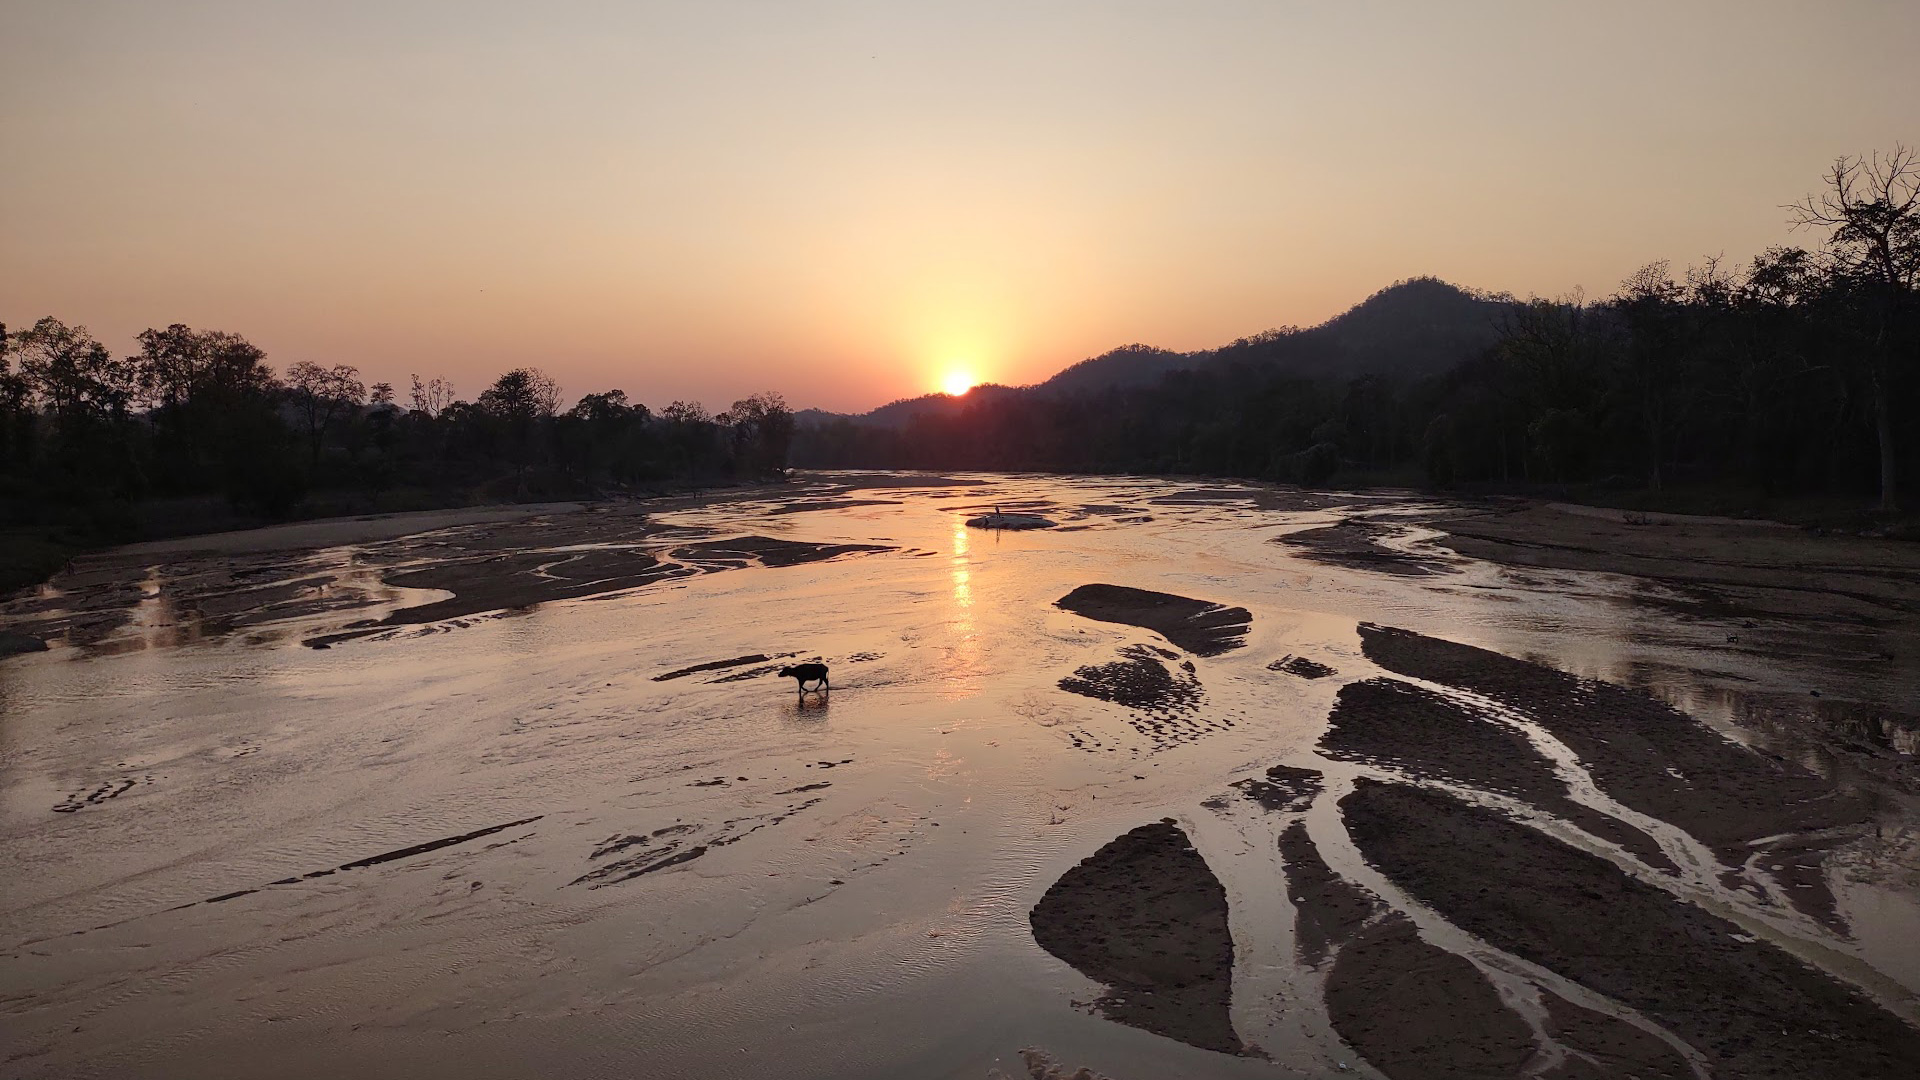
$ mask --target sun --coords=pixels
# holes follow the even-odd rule
[[[942,381],[942,389],[946,394],[957,397],[965,395],[975,384],[973,377],[970,373],[962,371],[954,371],[946,375]]]

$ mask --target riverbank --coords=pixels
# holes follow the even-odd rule
[[[476,489],[401,489],[375,493],[356,491],[318,493],[301,502],[289,515],[277,519],[238,510],[222,497],[209,495],[114,504],[41,515],[44,520],[0,528],[0,600],[44,582],[82,556],[117,549],[144,549],[152,552],[288,550],[385,539],[415,531],[574,509],[608,499],[666,499],[711,491],[751,487],[744,483],[664,484],[595,493],[571,499],[503,500]]]

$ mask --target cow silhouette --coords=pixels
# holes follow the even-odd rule
[[[830,692],[830,685],[828,679],[828,667],[823,663],[806,663],[781,668],[778,674],[782,677],[792,677],[796,679],[798,692],[802,697],[807,692],[806,683],[811,682],[818,682],[817,691]]]

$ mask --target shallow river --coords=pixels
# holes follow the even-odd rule
[[[1871,701],[1901,688],[1857,679],[1818,648],[1730,652],[1725,624],[1678,617],[1643,583],[1596,574],[1507,570],[1442,554],[1443,573],[1393,574],[1327,564],[1274,538],[1366,510],[1389,524],[1383,544],[1423,552],[1432,505],[1347,496],[1289,509],[1262,509],[1247,490],[1146,480],[990,477],[972,486],[885,486],[791,513],[790,497],[749,496],[659,515],[692,534],[886,546],[788,566],[748,565],[303,648],[369,611],[329,612],[204,633],[164,606],[166,566],[157,559],[133,618],[98,642],[0,661],[0,1004],[7,1076],[982,1077],[1023,1074],[1022,1047],[1123,1079],[1375,1073],[1332,1028],[1317,969],[1296,959],[1295,922],[1277,842],[1285,820],[1232,786],[1281,763],[1323,772],[1327,791],[1300,819],[1331,868],[1412,914],[1428,941],[1539,982],[1383,879],[1347,840],[1334,800],[1379,766],[1324,756],[1317,745],[1342,685],[1384,673],[1362,653],[1359,623],[1394,626],[1649,690],[1725,733],[1833,773],[1815,749],[1737,725],[1739,693],[1828,691]],[[1062,874],[1122,833],[1172,818],[1225,887],[1233,945],[1231,1026],[1256,1053],[1230,1057],[1107,1018],[1100,985],[1037,945],[1027,914]],[[1779,944],[1911,1020],[1920,977],[1920,913],[1899,848],[1839,848],[1823,870],[1836,917],[1823,921],[1688,862],[1686,838],[1642,822],[1683,871],[1663,886]],[[1087,583],[1113,583],[1247,608],[1253,617],[1242,648],[1191,656],[1148,629],[1076,616],[1053,602]],[[1060,681],[1141,645],[1193,665],[1184,707],[1140,709],[1065,690]],[[994,505],[1046,511],[1064,527],[1027,533],[970,530],[964,518]],[[831,693],[803,695],[770,670],[788,654],[831,664]],[[1875,792],[1881,836],[1912,836],[1911,807],[1894,793]],[[447,594],[383,586],[363,574],[377,615]],[[1304,679],[1268,666],[1289,654],[1332,667],[1335,677]],[[758,654],[770,659],[659,679],[680,669]],[[314,556],[352,567],[351,546]]]

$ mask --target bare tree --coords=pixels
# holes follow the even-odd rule
[[[410,394],[412,411],[418,412],[430,417],[436,417],[456,400],[454,385],[450,381],[437,376],[423,382],[418,374],[410,374],[411,390]]]
[[[1904,317],[1914,308],[1916,290],[1920,288],[1920,152],[1897,144],[1889,153],[1838,159],[1825,176],[1825,189],[1787,207],[1793,226],[1826,231],[1825,262],[1835,279],[1859,292],[1867,313],[1865,365],[1872,397],[1880,460],[1881,510],[1897,509],[1897,460],[1892,401],[1899,333]],[[1913,365],[1917,359],[1910,355],[1899,359]]]
[[[286,383],[310,443],[312,462],[318,464],[325,433],[333,424],[359,408],[366,396],[366,388],[357,376],[357,368],[342,363],[327,369],[303,360],[287,368]]]

